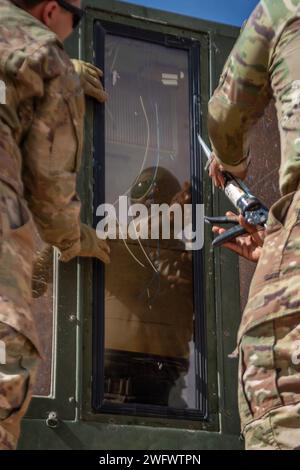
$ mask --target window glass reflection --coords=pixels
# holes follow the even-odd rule
[[[156,240],[125,240],[119,239],[111,241],[111,264],[105,269],[105,402],[168,406],[181,409],[196,409],[194,324],[192,270],[192,255],[181,240],[164,240],[161,236]],[[120,195],[128,196],[130,204],[143,203],[149,210],[146,222],[151,226],[150,208],[152,204],[190,202],[190,149],[189,68],[187,52],[141,41],[109,35],[106,39],[106,87],[110,98],[106,108],[106,202],[117,204]]]

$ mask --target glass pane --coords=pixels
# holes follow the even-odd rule
[[[185,409],[196,409],[192,259],[183,242],[176,240],[111,240],[111,263],[105,270],[105,402],[157,405]],[[189,63],[187,52],[137,40],[108,35],[106,39],[106,88],[110,97],[106,109],[106,202],[117,206],[119,195],[127,195],[130,204],[143,202],[149,210],[152,203],[170,203],[184,196],[188,199],[190,175]]]

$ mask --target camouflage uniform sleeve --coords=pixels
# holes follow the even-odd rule
[[[84,96],[72,64],[67,57],[57,57],[56,61],[48,50],[47,55],[47,62],[43,70],[38,70],[38,76],[43,75],[43,93],[34,101],[34,114],[30,128],[26,135],[21,148],[23,157],[23,179],[25,187],[25,195],[42,239],[46,242],[57,247],[61,251],[61,261],[68,261],[80,252],[80,201],[76,193],[76,179],[79,166],[82,147],[82,125],[84,110]],[[30,69],[31,80],[35,80],[34,70]]]
[[[229,58],[226,63],[218,86],[209,102],[208,117],[208,129],[212,147],[217,158],[227,171],[238,171],[247,169],[247,160],[249,148],[248,143],[248,130],[258,119],[262,114],[271,97],[268,71],[271,52],[271,44],[274,34],[268,13],[265,9],[263,2],[260,2],[252,14],[240,35]]]

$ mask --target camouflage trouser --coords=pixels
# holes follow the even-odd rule
[[[0,181],[0,342],[0,449],[10,449],[15,448],[19,434],[20,426],[20,421],[28,406],[30,399],[31,384],[38,355],[37,353],[38,343],[35,325],[31,310],[31,292],[32,266],[34,250],[33,239],[35,227],[28,209],[24,200],[13,192],[10,188]],[[4,351],[6,356],[6,364],[2,364]]]
[[[239,407],[242,427],[247,449],[258,448],[266,449],[271,448],[300,448],[300,312],[293,315],[276,319],[253,328],[243,336],[240,346],[239,391]]]
[[[17,443],[20,432],[20,422],[26,411],[30,402],[33,384],[37,365],[39,361],[39,356],[33,344],[24,336],[6,324],[0,322],[0,450],[12,450],[16,448]]]
[[[272,206],[268,222],[267,233],[260,259],[251,284],[248,301],[243,316],[239,332],[239,406],[242,429],[245,434],[247,447],[251,449],[250,436],[256,435],[256,440],[260,429],[266,430],[266,435],[260,435],[261,443],[265,443],[270,432],[266,426],[261,426],[261,421],[268,422],[267,417],[270,412],[273,418],[277,413],[281,416],[284,412],[283,407],[291,406],[292,410],[300,401],[300,237],[300,190],[283,197]],[[290,447],[300,446],[300,442],[295,432],[295,412],[285,419],[285,434],[290,434]],[[289,426],[292,431],[286,431]],[[254,433],[256,423],[258,427]]]
[[[0,322],[7,324],[23,334],[39,349],[39,345],[35,322],[31,311],[32,293],[32,268],[35,245],[34,247],[35,226],[24,199],[15,194],[10,188],[0,181]]]
[[[293,405],[282,406],[269,412],[262,418],[253,422],[247,426],[244,431],[246,450],[300,450],[300,403]]]

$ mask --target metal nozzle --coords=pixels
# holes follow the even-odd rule
[[[205,154],[208,160],[207,165],[206,163],[205,170],[207,170],[208,169],[211,163],[212,159],[212,152],[201,137],[199,133],[197,135],[199,143],[200,143],[201,147]]]

